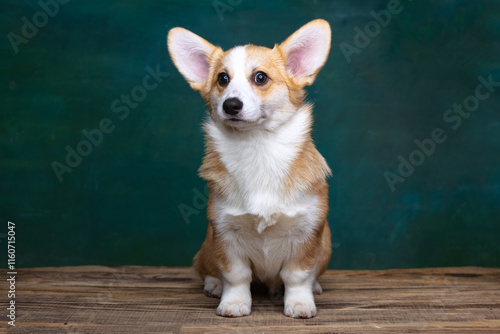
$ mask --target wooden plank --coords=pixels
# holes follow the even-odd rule
[[[201,280],[188,268],[126,266],[122,267],[84,266],[78,267],[18,269],[16,295],[17,316],[15,328],[9,328],[8,333],[224,333],[401,333],[500,333],[500,268],[443,268],[377,271],[328,271],[320,280],[325,293],[316,297],[318,316],[312,319],[290,319],[282,314],[283,306],[272,302],[262,287],[254,286],[252,312],[250,316],[236,319],[219,317],[214,314],[219,300],[203,296]],[[5,298],[1,298],[0,307],[5,310]],[[1,330],[5,331],[7,322],[3,320]]]

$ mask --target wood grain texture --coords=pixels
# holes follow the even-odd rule
[[[19,269],[17,274],[16,291],[17,318],[15,327],[7,328],[9,333],[261,333],[500,333],[500,268],[477,268],[473,267],[374,271],[350,271],[328,270],[320,280],[325,293],[316,297],[318,316],[312,319],[291,319],[283,316],[281,304],[270,301],[263,287],[253,286],[253,303],[251,316],[236,319],[219,317],[214,313],[219,300],[204,296],[201,281],[190,268],[179,268],[128,266],[122,267],[82,266],[76,267]],[[5,291],[1,291],[2,296],[0,306],[4,311],[7,304]],[[6,321],[2,320],[0,330],[5,332]]]

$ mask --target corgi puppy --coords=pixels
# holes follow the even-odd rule
[[[326,61],[330,49],[331,31],[327,21],[317,19],[305,25],[280,44],[270,48],[248,44],[225,51],[184,28],[174,28],[169,31],[167,42],[170,55],[176,67],[194,90],[200,92],[209,109],[209,117],[204,124],[206,149],[199,175],[208,182],[209,196],[207,211],[208,227],[205,241],[194,259],[194,267],[204,281],[204,289],[207,295],[222,298],[216,312],[219,316],[236,317],[250,315],[252,301],[250,287],[252,280],[267,283],[271,295],[284,290],[284,315],[296,318],[311,318],[317,314],[313,293],[320,294],[322,289],[317,279],[326,270],[331,254],[331,232],[327,221],[328,203],[328,186],[326,179],[331,173],[326,161],[317,150],[311,137],[312,105],[304,102],[305,94],[304,87],[311,84]]]

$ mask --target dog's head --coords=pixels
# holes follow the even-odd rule
[[[199,91],[209,107],[212,121],[240,130],[259,128],[272,130],[282,124],[304,103],[304,86],[311,85],[327,58],[330,49],[331,33],[329,23],[319,19],[306,24],[283,42],[272,49],[253,45],[238,46],[224,52],[221,48],[215,46],[193,33],[182,28],[174,28],[169,31],[167,42],[169,51],[175,65],[195,91]]]

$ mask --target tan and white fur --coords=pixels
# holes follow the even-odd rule
[[[284,286],[284,315],[296,318],[310,318],[317,314],[313,293],[323,292],[317,278],[326,270],[331,254],[331,233],[327,222],[328,202],[328,185],[325,178],[331,173],[325,160],[317,150],[310,135],[312,123],[312,105],[304,102],[305,94],[304,87],[311,84],[326,61],[330,49],[331,33],[329,24],[323,20],[315,20],[305,25],[273,49],[249,44],[224,51],[184,28],[173,28],[168,35],[168,49],[175,65],[194,90],[200,92],[208,107],[210,116],[204,124],[206,136],[206,151],[199,175],[207,181],[209,188],[207,215],[209,220],[206,238],[194,261],[194,267],[204,280],[206,295],[222,298],[217,309],[217,315],[235,317],[250,315],[252,301],[250,287],[252,280],[267,283],[272,294]]]

